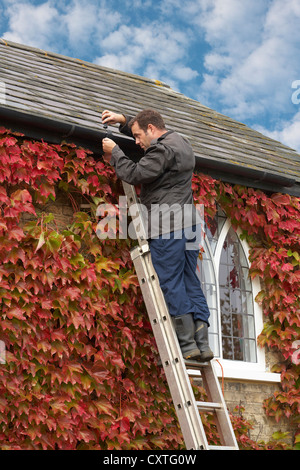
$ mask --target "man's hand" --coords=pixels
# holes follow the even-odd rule
[[[102,123],[105,124],[125,124],[127,119],[123,116],[125,115],[115,113],[108,110],[104,110],[102,113]],[[110,163],[112,150],[116,145],[116,143],[112,140],[106,137],[102,141],[102,146],[104,154],[104,160]]]
[[[108,110],[104,110],[102,113],[102,123],[105,124],[119,124],[117,123],[124,125],[126,122],[126,120],[123,114],[119,114],[112,112]]]
[[[102,146],[105,158],[105,161],[110,162],[112,150],[117,144],[112,140],[108,138],[104,138],[102,141]]]

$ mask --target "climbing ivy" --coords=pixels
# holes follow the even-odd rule
[[[96,162],[89,151],[64,143],[57,145],[29,140],[19,134],[0,128],[0,339],[5,345],[5,362],[0,364],[0,449],[181,449],[183,441],[162,368],[158,365],[158,354],[130,257],[131,241],[119,239],[99,240],[96,233],[97,224],[96,209],[100,203],[110,203],[117,211],[118,196],[123,192],[113,169],[103,161]],[[207,214],[214,216],[216,200],[231,219],[235,227],[240,227],[251,248],[251,275],[260,277],[264,287],[256,300],[262,303],[267,322],[258,342],[281,353],[283,362],[275,368],[282,373],[282,390],[265,402],[266,411],[278,420],[284,415],[296,421],[299,402],[299,366],[293,361],[294,341],[299,339],[299,320],[297,316],[299,284],[298,268],[299,200],[290,196],[276,195],[270,197],[259,191],[224,184],[204,175],[195,175],[193,185],[195,201],[205,204]],[[241,448],[265,448],[268,444],[256,444],[247,437],[251,424],[245,421],[240,409],[231,416]],[[63,225],[51,210],[60,199],[68,206],[72,215]],[[211,417],[208,413],[204,418],[210,442],[217,443],[216,431]],[[196,393],[205,394],[201,387],[194,385]],[[89,206],[87,213],[80,210],[81,204]],[[273,444],[273,448],[284,448],[284,444]]]

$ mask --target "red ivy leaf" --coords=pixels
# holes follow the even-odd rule
[[[6,312],[8,318],[13,319],[11,318],[16,318],[20,320],[24,320],[25,318],[23,314],[23,313],[22,309],[18,307],[14,307]]]

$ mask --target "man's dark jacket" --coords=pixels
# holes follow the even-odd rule
[[[171,130],[151,142],[150,147],[146,150],[144,155],[138,163],[134,162],[126,156],[119,146],[115,146],[112,152],[111,164],[115,169],[117,176],[124,181],[133,185],[137,185],[141,184],[140,201],[147,208],[149,225],[149,237],[156,236],[164,231],[160,225],[159,233],[156,233],[154,226],[152,222],[152,231],[150,234],[150,227],[151,213],[159,207],[170,207],[173,213],[172,209],[184,208],[190,211],[195,215],[191,185],[192,176],[195,165],[195,157],[191,146],[187,140],[177,133]],[[132,137],[131,130],[128,125],[131,117],[126,116],[126,124],[120,127],[121,132]],[[190,222],[188,215],[185,222],[180,218],[185,226],[191,226],[196,221]],[[177,223],[171,222],[171,230],[179,228]]]

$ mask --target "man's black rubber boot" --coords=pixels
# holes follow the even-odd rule
[[[193,317],[192,313],[183,315],[172,317],[172,319],[183,356],[184,359],[200,360],[200,352],[198,348],[194,338],[195,334],[195,326]]]
[[[195,323],[195,340],[200,351],[201,352],[200,359],[201,362],[207,362],[213,359],[214,355],[209,346],[208,335],[208,327],[207,323],[200,320],[196,320]]]

